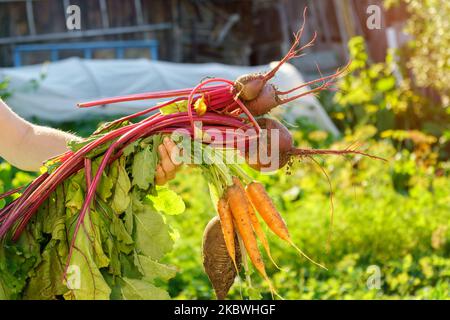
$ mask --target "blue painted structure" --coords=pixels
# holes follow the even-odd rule
[[[22,65],[22,53],[27,52],[50,51],[50,57],[51,61],[57,61],[59,58],[59,52],[66,50],[82,50],[85,59],[92,59],[93,51],[104,49],[114,49],[116,54],[116,59],[123,59],[125,50],[131,48],[148,48],[152,60],[158,60],[158,48],[159,44],[157,40],[133,40],[131,41],[112,41],[90,42],[66,43],[29,44],[25,45],[17,45],[14,49],[13,53],[14,57],[14,66],[18,67]]]

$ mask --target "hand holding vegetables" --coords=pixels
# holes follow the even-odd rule
[[[67,279],[70,265],[84,261],[85,278],[92,279],[93,298],[137,298],[144,292],[156,292],[151,297],[164,295],[154,286],[153,279],[171,274],[158,261],[170,248],[171,243],[167,227],[158,212],[159,185],[174,177],[178,164],[175,155],[181,152],[167,136],[183,131],[182,140],[197,148],[186,154],[202,170],[210,186],[220,220],[213,225],[215,230],[221,230],[223,238],[220,245],[221,254],[209,253],[208,257],[223,257],[224,248],[230,256],[214,270],[215,275],[222,273],[217,268],[223,266],[231,277],[240,270],[240,250],[246,251],[254,267],[267,282],[272,293],[277,294],[270,281],[258,245],[258,238],[271,260],[269,244],[259,223],[258,214],[276,235],[297,249],[302,256],[322,267],[304,254],[292,241],[285,222],[261,184],[250,179],[240,165],[233,162],[223,162],[214,155],[223,155],[230,144],[235,150],[242,141],[245,147],[256,141],[256,159],[247,150],[240,150],[252,168],[259,170],[275,170],[288,164],[292,157],[312,157],[318,154],[354,154],[369,155],[353,149],[337,150],[296,149],[289,132],[280,122],[267,118],[254,118],[268,113],[273,108],[308,94],[313,94],[329,87],[346,68],[283,93],[268,82],[285,62],[300,55],[301,51],[313,44],[314,38],[304,45],[300,45],[304,24],[295,36],[293,47],[274,69],[262,74],[245,75],[234,81],[217,78],[208,79],[193,88],[160,92],[154,92],[81,103],[79,108],[135,100],[171,98],[163,103],[103,125],[87,139],[69,144],[70,150],[47,161],[43,173],[29,185],[20,190],[21,194],[0,211],[0,237],[10,244],[0,249],[0,269],[4,266],[1,261],[14,252],[33,248],[37,260],[29,264],[22,264],[25,282],[15,286],[8,294],[21,297],[37,293],[25,284],[40,281],[39,275],[49,268],[45,260],[64,261],[58,267],[62,277],[47,279],[45,285],[51,289],[47,297],[81,298],[85,295],[73,288],[60,286]],[[16,277],[17,267],[0,271],[0,290],[3,276]],[[282,97],[313,84],[319,84],[316,88],[288,97]],[[269,150],[268,163],[263,163],[258,155]],[[229,283],[221,288],[221,298],[228,291]],[[194,153],[198,149],[204,153],[200,158]],[[235,233],[241,241],[244,248],[239,247]],[[278,139],[263,139],[273,137],[276,132]],[[209,251],[214,247],[206,243]],[[51,216],[51,222],[45,218]],[[9,239],[17,241],[15,245]]]
[[[168,181],[174,178],[177,170],[181,165],[180,161],[177,157],[180,153],[179,149],[171,139],[167,137],[165,137],[162,144],[158,146],[158,153],[160,157],[160,161],[156,168],[155,180],[157,185],[164,185]]]

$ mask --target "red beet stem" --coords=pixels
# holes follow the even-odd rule
[[[152,134],[167,127],[171,127],[178,124],[182,127],[187,124],[190,119],[185,113],[179,113],[166,115],[157,114],[138,123],[119,128],[110,132],[86,145],[74,153],[70,152],[63,154],[64,161],[50,175],[46,174],[35,181],[36,188],[29,188],[14,205],[5,220],[0,227],[0,237],[3,237],[14,224],[20,220],[19,226],[14,234],[14,239],[17,239],[29,220],[39,207],[43,203],[59,184],[83,167],[83,160],[85,155],[92,150],[100,145],[116,138],[121,137],[113,145],[115,148],[124,142],[129,142],[130,138],[135,140],[144,135]],[[245,126],[243,119],[239,119],[231,116],[227,116],[209,112],[202,117],[194,116],[196,120],[218,125],[227,125],[237,128]],[[96,180],[92,181],[88,200],[92,200],[93,195],[92,191],[96,189],[100,176]],[[106,166],[106,161],[104,157],[104,161],[102,169]],[[113,153],[109,151],[108,158]],[[98,174],[100,174],[102,170],[99,169]],[[81,221],[84,217],[85,213],[83,213]]]
[[[186,100],[186,98],[184,97],[180,97],[171,100],[160,105],[156,105],[142,111],[117,119],[113,121],[106,127],[99,131],[99,133],[116,124],[142,116],[143,116],[149,113],[160,109],[171,104],[179,101]]]
[[[135,94],[128,95],[115,97],[107,98],[91,101],[79,103],[77,107],[83,108],[114,103],[143,100],[152,99],[171,98],[185,95],[189,94],[192,90],[192,88],[187,88],[185,89],[164,91]],[[224,85],[218,85],[216,86],[212,86],[199,91],[199,93],[207,92],[212,90],[223,89],[227,87]]]
[[[73,168],[85,154],[102,144],[119,136],[124,132],[125,132],[135,125],[130,125],[110,132],[104,136],[86,145],[76,152],[71,155],[71,157],[67,159],[58,167],[34,190],[28,195],[22,194],[21,199],[13,209],[8,218],[0,228],[0,238],[4,236],[8,230],[17,220],[26,207],[30,205],[37,208],[37,206],[32,204],[41,204],[46,198],[40,195],[48,188],[56,187],[62,180],[61,176],[65,177],[65,173]]]
[[[44,190],[45,191],[40,194],[40,198],[34,201],[30,201],[30,199],[26,199],[31,203],[31,206],[21,212],[20,216],[15,219],[14,223],[19,222],[18,226],[15,231],[11,240],[15,241],[18,239],[25,228],[28,222],[31,218],[36,212],[40,206],[50,195],[63,181],[73,174],[78,171],[82,168],[82,164],[78,164],[78,166],[76,166],[62,176],[61,176],[59,180],[49,188]]]
[[[195,128],[192,113],[192,108],[193,108],[192,104],[194,96],[195,93],[200,92],[203,87],[207,84],[214,82],[223,82],[231,86],[231,87],[235,86],[233,82],[225,79],[217,78],[213,78],[205,81],[199,84],[195,87],[193,88],[188,97],[188,101],[187,104],[188,108],[187,109],[190,120],[191,127],[194,132]]]
[[[235,101],[239,106],[242,110],[247,116],[254,126],[257,133],[258,134],[260,133],[261,129],[259,125],[251,113],[247,108],[240,100],[237,96],[235,99]]]
[[[25,188],[25,186],[21,186],[23,187],[19,187],[6,192],[0,195],[0,200],[14,194],[19,192]]]
[[[19,215],[15,209],[20,206],[26,201],[29,195],[33,193],[35,189],[39,187],[48,176],[48,173],[44,173],[38,177],[32,182],[29,185],[24,191],[21,196],[14,201],[14,205],[8,210],[10,210],[6,219],[5,219],[0,227],[0,239],[7,233],[9,229],[16,221],[15,216]]]
[[[0,210],[0,223],[7,218],[11,208],[14,206],[17,199],[13,201]]]

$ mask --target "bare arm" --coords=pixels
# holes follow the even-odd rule
[[[81,139],[71,134],[51,128],[34,125],[21,118],[17,115],[0,99],[0,156],[13,165],[23,170],[32,171],[38,171],[44,161],[67,151],[66,143],[71,140]]]
[[[20,169],[28,171],[38,171],[45,161],[68,150],[67,145],[68,141],[82,139],[74,135],[51,128],[34,125],[21,118],[16,114],[0,99],[0,156],[13,165]],[[161,186],[175,177],[175,174],[180,165],[174,160],[175,155],[180,152],[172,140],[165,139],[164,144],[160,146],[159,151],[161,160],[156,171],[156,183]]]

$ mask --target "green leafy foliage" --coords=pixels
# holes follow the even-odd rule
[[[147,189],[154,180],[156,168],[158,162],[157,149],[148,146],[139,151],[134,158],[132,168],[133,184],[136,185],[142,189]]]
[[[173,243],[168,231],[169,231],[168,227],[164,222],[162,216],[150,208],[145,208],[143,212],[135,215],[136,239],[136,247],[137,251],[153,259],[158,260],[166,253],[172,249]]]
[[[166,299],[170,296],[159,284],[175,276],[176,272],[174,268],[159,262],[174,246],[170,230],[163,217],[162,212],[182,213],[185,207],[180,197],[174,197],[175,201],[171,202],[169,198],[174,196],[173,192],[163,188],[156,191],[153,176],[158,157],[156,149],[162,140],[159,135],[150,139],[142,140],[125,154],[108,166],[102,176],[102,182],[98,187],[96,197],[82,223],[72,246],[80,210],[84,202],[86,190],[85,172],[82,170],[72,176],[56,189],[40,208],[17,243],[8,243],[0,247],[0,299],[72,299],[81,300],[96,299],[100,300],[113,299]],[[102,158],[93,156],[93,173],[96,173]],[[17,171],[14,178],[5,170],[1,173],[13,181],[22,173]],[[141,181],[137,174],[145,176]],[[23,175],[20,182],[28,178]],[[134,171],[137,165],[141,171]],[[3,165],[4,169],[10,169],[7,165]],[[133,184],[136,179],[140,183]]]
[[[403,6],[406,10],[409,16],[404,30],[411,38],[403,49],[403,54],[405,63],[412,71],[419,86],[424,87],[430,87],[435,89],[442,94],[444,103],[448,107],[450,103],[450,53],[448,49],[450,46],[450,38],[448,20],[450,13],[450,3],[445,0],[385,0],[385,5],[389,8]]]
[[[182,198],[176,193],[172,190],[166,187],[158,187],[156,195],[149,195],[148,198],[154,205],[155,209],[166,214],[173,215],[177,215],[183,213],[185,210],[185,204]]]
[[[9,86],[9,82],[10,82],[9,78],[2,78],[4,79],[0,79],[0,99],[6,99],[10,97],[11,93],[8,88]]]
[[[334,94],[325,92],[321,94],[320,99],[331,116],[343,132],[350,134],[362,126],[370,125],[376,127],[374,138],[390,138],[396,147],[414,155],[416,159],[416,165],[439,169],[441,161],[448,159],[450,154],[450,141],[447,137],[450,130],[450,114],[445,106],[424,96],[421,90],[414,86],[406,71],[398,61],[394,61],[392,53],[388,54],[385,62],[377,63],[369,63],[365,43],[363,37],[355,37],[350,40],[348,45],[352,62],[348,74],[338,81],[338,91]]]

